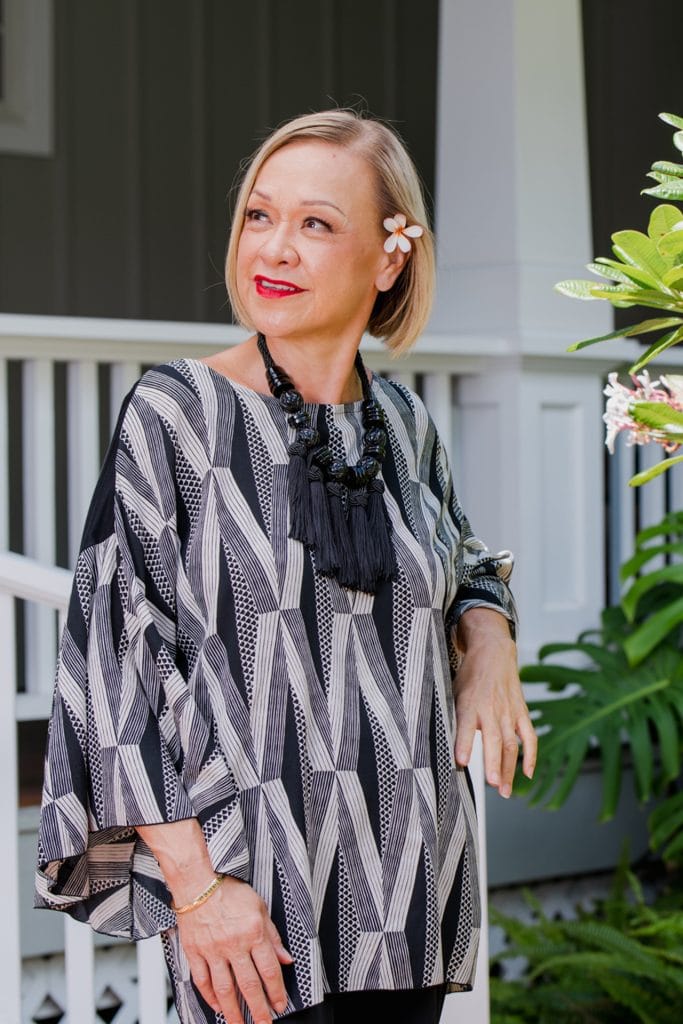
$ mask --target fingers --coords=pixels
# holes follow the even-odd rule
[[[477,716],[466,708],[458,708],[456,718],[455,757],[457,764],[462,767],[467,766],[470,762],[475,734],[478,727]]]
[[[272,1012],[264,988],[268,984],[261,974],[256,968],[255,963],[251,956],[232,957],[231,966],[235,982],[249,1008],[255,1024],[271,1024],[272,1018]],[[278,1004],[275,1008],[280,1012],[280,1007],[285,1008],[287,1001],[279,965],[275,957],[271,955],[271,959],[274,965],[267,968],[267,972],[273,990],[277,990],[279,994],[274,1001]],[[227,1020],[232,1024],[233,1018],[223,1010]],[[258,947],[254,947],[252,954]],[[279,975],[279,989],[277,984]]]
[[[507,799],[511,796],[514,776],[518,758],[518,739],[511,725],[507,722],[503,724],[501,747],[501,766],[499,792],[501,796]]]
[[[523,748],[523,772],[526,777],[532,779],[535,770],[537,755],[538,739],[529,715],[526,711],[518,726],[518,734],[522,742]]]
[[[282,1013],[286,1009],[288,1001],[280,964],[276,956],[272,945],[264,942],[252,948],[252,958],[268,999],[270,1003],[278,1013]]]
[[[492,787],[497,788],[501,786],[502,757],[503,743],[501,732],[497,725],[490,725],[482,723],[482,734],[484,761],[484,767],[486,780]]]
[[[279,962],[283,964],[290,964],[294,963],[294,958],[284,946],[281,938],[273,922],[269,919],[267,930],[272,944]]]
[[[218,1004],[218,1009],[230,1024],[245,1024],[239,1006],[235,981],[229,964],[222,959],[211,964],[211,982]],[[270,1014],[263,1020],[271,1021]]]
[[[220,1012],[221,1008],[219,1001],[212,984],[210,972],[206,961],[200,958],[192,957],[188,955],[188,961],[193,981],[203,998],[215,1012]]]
[[[245,1024],[239,1005],[248,1007],[253,1024],[272,1021],[273,1009],[279,1014],[285,1012],[289,1002],[280,965],[293,963],[293,959],[286,949],[262,899],[247,885],[234,892],[226,908],[221,903],[222,889],[215,900],[197,909],[195,913],[179,920],[180,938],[185,950],[196,987],[210,1006],[232,1024]]]
[[[532,777],[535,769],[537,750],[537,738],[533,725],[525,708],[514,729],[509,719],[503,719],[500,723],[494,722],[482,725],[482,737],[484,749],[484,760],[486,780],[491,785],[497,788],[502,797],[509,798],[512,792],[513,782],[519,756],[519,739],[523,747],[523,772],[528,778]]]

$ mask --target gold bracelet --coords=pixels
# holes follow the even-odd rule
[[[176,907],[172,902],[171,909],[178,915],[192,911],[200,906],[209,899],[218,888],[224,880],[226,876],[222,874],[217,874],[212,882],[195,900],[180,907]]]

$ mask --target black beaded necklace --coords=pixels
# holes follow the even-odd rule
[[[290,458],[288,478],[291,521],[289,537],[304,543],[313,552],[316,570],[322,574],[335,577],[341,585],[351,589],[375,593],[381,580],[393,579],[398,571],[390,535],[391,527],[383,498],[384,484],[377,476],[386,451],[387,439],[383,409],[373,397],[360,353],[356,354],[355,367],[361,382],[363,397],[361,408],[362,424],[365,429],[361,459],[352,467],[335,456],[311,421],[301,396],[284,370],[273,362],[264,334],[259,333],[256,341],[263,360],[269,388],[286,414],[289,425],[295,429],[295,438],[288,448]]]

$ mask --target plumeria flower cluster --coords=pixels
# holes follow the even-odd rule
[[[423,233],[423,228],[418,225],[413,225],[407,226],[407,219],[405,215],[397,212],[393,217],[386,218],[383,222],[383,226],[390,234],[384,244],[384,250],[388,253],[394,252],[397,247],[403,252],[408,253],[411,248],[411,238],[419,238]]]
[[[603,419],[607,426],[606,437],[606,445],[613,455],[615,439],[621,431],[627,431],[626,446],[643,445],[653,441],[662,445],[666,453],[670,454],[679,448],[680,444],[670,439],[664,432],[638,422],[633,417],[634,407],[640,402],[660,402],[677,411],[683,411],[683,377],[662,375],[660,379],[651,382],[647,369],[639,375],[631,375],[635,387],[630,388],[620,383],[616,372],[610,373],[604,393],[607,397],[606,408]]]

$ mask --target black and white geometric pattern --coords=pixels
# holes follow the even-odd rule
[[[336,580],[316,575],[310,551],[288,537],[287,446],[293,433],[277,400],[232,382],[197,360],[167,363],[145,374],[125,401],[87,519],[60,653],[47,759],[39,844],[36,905],[66,911],[101,932],[138,939],[161,931],[182,1022],[216,1021],[191,984],[161,871],[132,826],[198,817],[216,870],[247,879],[264,898],[295,964],[284,969],[291,1011],[320,1002],[327,991],[423,987],[447,980],[456,989],[471,985],[480,925],[475,816],[468,772],[454,768],[451,627],[466,608],[483,605],[499,610],[514,624],[514,606],[506,583],[511,564],[476,541],[454,495],[446,457],[424,405],[409,389],[374,376],[371,389],[385,411],[390,442],[382,470],[400,574],[373,595],[343,589]],[[308,407],[333,448],[354,463],[362,450],[360,403]]]

